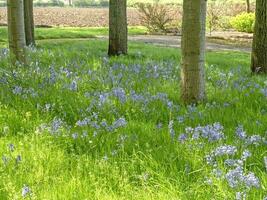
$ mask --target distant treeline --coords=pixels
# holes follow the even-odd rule
[[[83,7],[97,7],[95,6],[105,7],[109,6],[109,0],[33,0],[34,4],[34,6],[39,7],[62,7],[66,6]],[[181,4],[183,0],[128,0],[127,4],[129,5],[127,6],[132,6],[137,3],[153,3],[158,2],[164,4]],[[222,1],[226,3],[236,3],[245,4],[246,0],[219,0],[217,1]],[[0,0],[0,7],[5,7],[6,5],[6,0]],[[250,0],[251,3],[255,2],[255,0]]]

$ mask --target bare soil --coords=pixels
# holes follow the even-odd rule
[[[97,27],[108,26],[108,14],[109,16],[108,8],[60,8],[54,7],[44,8],[40,8],[36,7],[38,8],[34,8],[34,13],[35,25],[40,26],[54,26],[77,27]],[[133,26],[141,25],[141,23],[137,9],[132,8],[128,8],[128,25]],[[0,24],[5,25],[7,22],[7,13],[6,8],[0,8]]]

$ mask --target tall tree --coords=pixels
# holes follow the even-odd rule
[[[128,35],[127,24],[127,5],[126,0],[110,0],[109,11],[109,46],[108,53],[110,56],[123,54],[127,54],[127,39]]]
[[[35,45],[34,32],[34,24],[33,7],[33,0],[24,0],[24,20],[25,28],[26,44],[27,46],[34,45]]]
[[[181,94],[182,100],[186,103],[195,103],[201,101],[205,99],[205,40],[206,20],[207,0],[184,0],[183,5],[182,33],[182,37],[181,46],[182,50],[181,65],[182,66],[181,73]]]
[[[24,15],[23,0],[7,0],[8,30],[9,45],[11,56],[13,60],[14,61],[18,61],[22,63],[26,63],[26,55],[25,48],[26,44],[25,39]]]
[[[257,73],[267,73],[267,1],[265,0],[257,0],[256,3],[256,15],[254,31],[253,42],[252,52],[251,61],[251,68],[252,72]]]

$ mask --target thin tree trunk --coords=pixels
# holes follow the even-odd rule
[[[8,30],[9,41],[9,45],[11,57],[13,61],[18,61],[21,63],[25,63],[26,61],[26,54],[25,45],[26,47],[25,36],[24,17],[23,0],[7,0]]]
[[[253,43],[252,53],[251,60],[251,69],[253,73],[267,73],[267,4],[266,0],[257,0],[256,3],[256,17],[254,30]]]
[[[28,46],[32,45],[35,46],[34,31],[34,24],[33,7],[33,0],[24,0],[24,19],[25,27],[26,45]]]
[[[183,7],[182,34],[182,45],[181,43],[182,51],[182,59],[181,63],[182,67],[181,72],[181,96],[184,103],[194,103],[205,100],[205,40],[206,20],[207,0],[184,0]]]
[[[117,55],[123,54],[127,54],[127,39],[128,35],[127,24],[127,15],[126,0],[110,0],[109,11],[109,44],[108,55],[112,56]]]
[[[69,6],[72,6],[73,2],[72,4],[72,0],[69,0]]]
[[[250,5],[250,0],[246,0],[246,3],[247,13],[250,13],[251,12]]]

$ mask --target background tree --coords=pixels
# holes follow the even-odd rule
[[[69,6],[72,6],[73,5],[73,1],[71,0],[67,1],[69,2]]]
[[[11,55],[12,59],[14,59],[22,63],[25,63],[26,59],[26,55],[25,48],[26,45],[25,38],[24,15],[23,0],[7,0],[8,29],[9,45]]]
[[[184,0],[183,5],[182,33],[182,41],[181,45],[182,49],[182,56],[181,85],[181,92],[182,100],[186,103],[194,103],[205,99],[205,74],[204,70],[205,64],[205,38],[206,20],[206,16],[207,4],[206,0]]]
[[[34,32],[34,24],[33,7],[33,0],[24,0],[24,18],[25,30],[26,44],[27,46],[31,45],[35,45]]]
[[[127,54],[127,39],[128,35],[127,24],[127,9],[126,0],[110,0],[109,11],[109,44],[108,55],[112,56],[114,55]]]
[[[267,73],[267,1],[265,0],[257,0],[256,3],[256,15],[254,31],[253,42],[252,52],[251,61],[251,68],[252,72],[257,73]]]
[[[251,11],[250,4],[250,0],[246,0],[246,3],[247,13],[250,13]]]

